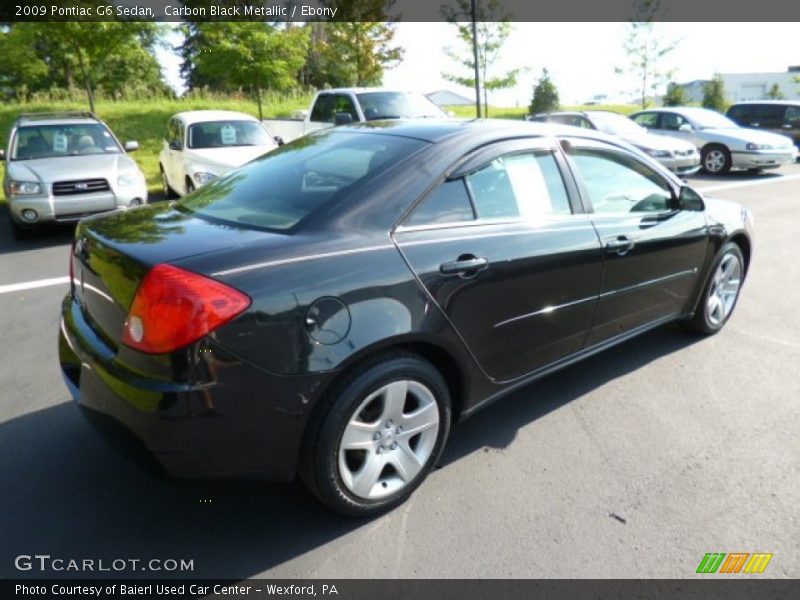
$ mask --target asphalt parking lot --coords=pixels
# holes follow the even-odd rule
[[[13,285],[66,276],[70,230],[53,231],[23,243],[12,240],[4,207],[0,207],[0,438],[0,577],[59,575],[15,571],[14,556],[40,553],[65,558],[193,559],[194,572],[168,575],[235,578],[256,577],[556,577],[653,578],[692,577],[706,552],[769,552],[775,555],[762,577],[800,577],[800,312],[796,309],[800,298],[800,163],[769,174],[692,177],[692,184],[716,196],[743,202],[755,212],[756,238],[751,270],[736,311],[723,333],[703,340],[668,325],[545,379],[488,408],[455,429],[441,465],[409,502],[388,515],[366,522],[340,518],[326,511],[300,486],[242,482],[184,483],[159,480],[118,458],[84,423],[61,380],[56,351],[59,303],[67,287],[63,280],[27,290]]]

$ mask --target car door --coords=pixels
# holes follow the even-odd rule
[[[602,252],[595,230],[579,205],[573,179],[564,176],[565,161],[552,140],[539,139],[500,143],[483,149],[468,159],[424,198],[392,235],[396,245],[425,290],[454,327],[485,373],[495,380],[508,382],[582,349],[591,325],[601,277]]]
[[[165,162],[164,167],[170,186],[174,190],[178,191],[183,189],[183,182],[180,170],[180,165],[182,161],[182,141],[180,133],[179,120],[174,118],[169,121],[165,141]]]
[[[594,323],[587,345],[594,345],[652,323],[686,312],[709,248],[708,229],[703,211],[681,209],[678,200],[678,188],[654,168],[633,154],[603,142],[569,139],[568,155],[604,249],[604,264],[601,291]]]
[[[690,121],[681,115],[673,112],[662,112],[660,116],[657,127],[651,132],[683,140],[699,147],[703,144],[698,142],[696,136],[694,127]]]

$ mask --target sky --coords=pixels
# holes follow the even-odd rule
[[[517,68],[523,69],[516,87],[490,94],[489,104],[505,107],[529,105],[533,85],[544,67],[548,69],[564,104],[580,103],[602,93],[614,100],[626,100],[635,95],[636,84],[628,68],[628,61],[622,49],[626,28],[625,23],[514,23],[512,32],[493,69],[499,74]],[[716,73],[785,72],[789,65],[800,65],[800,23],[659,23],[659,36],[667,40],[679,40],[676,49],[664,59],[664,68],[675,70],[674,79],[681,83],[699,79],[709,79]],[[384,86],[428,93],[445,88],[472,98],[474,91],[456,86],[442,78],[442,72],[460,72],[460,68],[451,61],[442,50],[446,45],[460,49],[455,33],[455,26],[447,23],[406,23],[397,23],[395,42],[405,49],[404,61],[396,67],[385,72]],[[158,56],[168,81],[177,91],[183,91],[178,58],[171,50],[160,50]],[[180,36],[174,33],[169,40],[174,45],[180,43]],[[628,74],[615,74],[615,67],[626,69]]]

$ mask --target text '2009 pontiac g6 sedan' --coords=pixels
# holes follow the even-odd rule
[[[233,171],[179,201],[86,219],[78,226],[71,257],[71,290],[63,301],[59,351],[65,381],[85,414],[114,444],[130,439],[174,477],[238,476],[290,480],[298,475],[325,504],[347,515],[369,515],[399,505],[425,479],[441,455],[451,424],[522,384],[668,321],[680,320],[697,332],[711,335],[723,327],[734,308],[751,259],[752,225],[749,211],[733,203],[703,198],[637,149],[600,133],[534,122],[383,122],[334,129],[301,138]]]

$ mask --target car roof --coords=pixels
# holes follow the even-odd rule
[[[506,119],[444,119],[433,119],[381,120],[336,127],[324,131],[341,132],[367,132],[413,138],[432,143],[436,143],[446,139],[467,138],[477,138],[502,140],[511,138],[567,135],[585,137],[618,144],[619,139],[595,130],[548,122],[536,122]]]
[[[800,100],[748,100],[734,103],[730,106],[745,105],[775,105],[796,106],[800,106]]]
[[[220,110],[195,110],[191,111],[185,111],[174,114],[171,118],[178,119],[188,124],[203,122],[222,120],[230,120],[234,119],[239,120],[258,121],[257,118],[249,114],[236,111]]]
[[[47,126],[54,125],[98,124],[103,124],[101,120],[97,118],[87,117],[37,117],[32,115],[30,116],[22,116],[17,119],[17,126],[22,126],[43,125]]]
[[[414,94],[422,96],[423,94],[407,90],[379,87],[348,87],[344,88],[333,88],[319,91],[319,95],[342,93],[353,93],[357,94],[376,93],[393,93]]]

